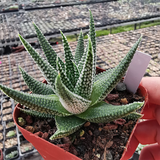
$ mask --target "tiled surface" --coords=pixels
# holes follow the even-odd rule
[[[48,7],[53,5],[57,5],[55,6],[59,5],[74,4],[88,3],[92,3],[100,1],[98,0],[37,0],[33,1],[29,0],[28,2],[30,3],[26,3],[24,6],[25,9],[32,8],[32,9],[35,8]],[[108,0],[99,0],[103,2],[103,1],[107,2],[105,1],[110,1]]]
[[[133,1],[131,3],[113,2],[109,2],[93,4],[87,4],[71,6],[55,8],[42,10],[37,10],[14,13],[0,14],[0,42],[2,45],[10,43],[19,43],[18,32],[25,38],[32,38],[36,36],[34,28],[32,22],[35,22],[46,36],[52,35],[59,34],[59,28],[64,32],[80,31],[78,30],[88,28],[89,20],[89,14],[88,7],[92,11],[97,28],[130,21],[143,19],[143,18],[160,16],[160,3],[152,4],[143,4],[139,0]]]

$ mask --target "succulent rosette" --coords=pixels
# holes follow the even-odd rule
[[[78,130],[87,121],[95,123],[106,123],[127,116],[128,118],[137,119],[141,117],[141,114],[134,112],[138,109],[143,106],[144,102],[135,102],[130,104],[118,106],[109,104],[104,101],[105,98],[122,78],[124,75],[129,65],[140,42],[141,38],[137,41],[121,62],[114,68],[96,75],[96,41],[94,21],[90,10],[90,22],[88,39],[86,47],[84,47],[83,32],[80,32],[75,54],[74,57],[67,40],[63,33],[61,32],[65,56],[65,62],[63,62],[50,45],[37,26],[33,24],[35,28],[39,41],[46,57],[45,61],[20,34],[20,39],[24,46],[38,66],[48,83],[48,85],[45,84],[36,80],[29,75],[20,67],[21,72],[24,80],[32,92],[32,94],[22,92],[11,89],[1,84],[0,85],[0,89],[9,96],[21,104],[26,106],[26,109],[20,108],[22,111],[33,116],[48,118],[54,118],[57,126],[57,130],[50,138],[51,140],[67,136]]]

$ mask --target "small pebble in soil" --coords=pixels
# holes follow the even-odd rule
[[[117,129],[118,127],[118,125],[114,124],[109,124],[111,123],[107,124],[102,128],[106,131],[109,130]]]
[[[124,119],[118,119],[113,122],[116,124],[122,125],[126,123],[126,120]]]
[[[27,124],[29,124],[29,125],[33,123],[33,120],[31,116],[29,115],[27,115],[25,119]]]
[[[43,132],[42,138],[46,140],[48,139],[49,135],[46,131],[44,134]]]
[[[118,99],[119,97],[119,95],[117,94],[108,94],[106,98],[108,101],[112,101]]]
[[[44,132],[38,131],[40,132],[33,133],[39,137],[42,137],[43,133]]]
[[[85,133],[85,131],[83,130],[81,130],[80,135],[81,138]]]
[[[123,98],[119,101],[123,104],[128,104],[128,100],[125,98]]]
[[[86,122],[84,125],[84,127],[86,127],[90,126],[90,122]]]
[[[91,130],[88,131],[88,132],[91,137],[93,134]]]
[[[125,91],[127,89],[125,83],[121,82],[119,82],[116,87],[116,90],[119,91]]]
[[[85,140],[85,137],[80,137],[81,140]]]
[[[135,95],[134,93],[133,98],[134,100],[139,101],[143,101],[142,97],[138,95]]]
[[[26,126],[25,129],[30,132],[33,133],[34,133],[35,129],[34,130],[33,126]]]

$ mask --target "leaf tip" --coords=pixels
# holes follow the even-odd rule
[[[19,64],[18,67],[21,72],[23,71],[23,70]]]

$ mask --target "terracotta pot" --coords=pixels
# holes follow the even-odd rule
[[[20,111],[17,107],[17,106],[21,107],[20,103],[19,105],[18,103],[14,110],[13,114],[13,118],[15,123],[23,135],[27,140],[33,144],[33,145],[38,151],[45,160],[81,160],[81,159],[70,153],[55,145],[33,134],[26,130],[20,126],[18,125],[17,121],[19,114],[20,116]],[[138,94],[144,97],[145,97],[145,103],[143,108],[144,108],[148,100],[148,94],[146,89],[141,85],[140,85],[138,89]],[[128,142],[129,142],[134,132],[135,128],[137,124],[136,124],[129,138]],[[105,71],[98,67],[97,68],[98,70]],[[44,79],[43,83],[47,83]],[[128,143],[127,143],[126,147],[128,147]],[[123,154],[124,154],[126,150],[125,150]],[[137,122],[138,124],[138,121]]]

